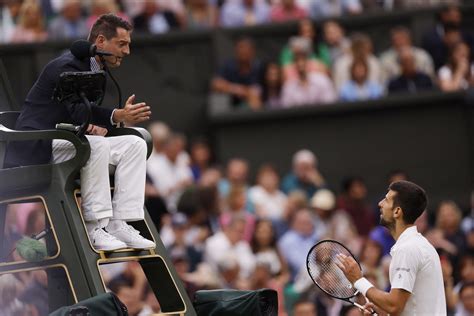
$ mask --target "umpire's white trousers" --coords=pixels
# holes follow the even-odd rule
[[[146,169],[146,155],[147,149],[145,141],[137,136],[127,135],[114,137],[92,136],[86,136],[90,144],[91,150],[90,158],[81,170],[81,190],[83,215],[86,222],[108,218],[130,221],[144,219],[144,198]],[[52,147],[52,160],[56,163],[71,159],[75,154],[75,149],[70,142],[63,140],[53,140]],[[111,198],[109,175],[109,164],[116,166],[114,178],[115,186],[113,198]]]

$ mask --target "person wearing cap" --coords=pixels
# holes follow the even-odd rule
[[[361,246],[361,242],[354,224],[349,215],[344,210],[336,209],[336,198],[333,192],[327,189],[319,189],[313,196],[310,201],[310,207],[313,211],[313,219],[316,231],[322,236],[322,239],[331,239],[336,240],[346,245],[353,251],[357,253]]]
[[[302,149],[293,154],[293,170],[283,179],[281,187],[282,191],[286,194],[299,190],[304,192],[309,200],[317,190],[325,186],[325,180],[317,168],[318,164],[317,158],[314,153],[307,149]]]

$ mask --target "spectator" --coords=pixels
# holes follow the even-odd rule
[[[312,301],[308,300],[300,300],[295,303],[293,307],[293,311],[292,315],[295,316],[318,316],[316,306]]]
[[[159,230],[161,229],[161,224],[162,216],[168,212],[166,204],[158,189],[154,186],[152,178],[150,176],[150,171],[147,171],[145,190],[145,205],[154,223]],[[147,161],[147,166],[156,165],[163,158],[164,152],[164,144],[170,136],[171,132],[168,126],[164,122],[154,121],[147,127],[151,135],[153,143],[153,150]]]
[[[310,58],[309,66],[309,70],[318,72],[328,72],[327,68],[330,64],[330,57],[327,45],[322,42],[319,37],[316,29],[312,21],[308,19],[304,19],[298,22],[298,36],[309,40],[310,45],[309,60]],[[280,63],[284,68],[285,80],[295,76],[294,64],[295,62],[295,48],[291,46],[291,38],[290,41],[290,45],[284,47],[280,55]],[[292,65],[293,71],[291,68]]]
[[[449,43],[446,43],[446,34],[448,30],[458,30],[457,32],[460,38],[457,40],[462,40],[466,42],[471,49],[473,47],[472,42],[473,44],[472,36],[467,32],[460,29],[462,21],[462,14],[457,5],[448,5],[443,8],[437,17],[437,24],[423,35],[422,46],[426,51],[430,53],[434,63],[435,69],[437,70],[447,62],[449,51]]]
[[[347,177],[342,184],[343,191],[337,200],[337,207],[344,210],[352,217],[358,232],[360,236],[366,237],[374,225],[374,213],[367,201],[367,188],[363,179],[359,177]]]
[[[388,88],[389,93],[416,93],[420,91],[427,90],[431,90],[435,88],[431,79],[427,74],[417,70],[415,58],[413,52],[410,48],[406,48],[399,51],[399,61],[401,68],[401,74],[391,79],[389,83]]]
[[[11,37],[13,33],[18,22],[18,18],[23,0],[8,0],[0,9],[0,29],[2,30],[0,33],[0,43],[7,43],[11,41]]]
[[[277,171],[272,165],[264,164],[259,169],[257,176],[257,185],[253,186],[249,191],[249,197],[255,208],[255,212],[258,217],[274,220],[281,220],[283,216],[284,206],[286,203],[286,197],[284,193],[279,190],[279,177]]]
[[[278,242],[278,247],[283,257],[288,263],[289,268],[291,275],[291,279],[293,280],[302,267],[305,266],[306,256],[311,247],[318,241],[319,237],[314,227],[312,219],[311,212],[307,209],[302,209],[297,211],[291,224],[291,229],[282,236]]]
[[[230,191],[232,187],[236,187],[243,186],[247,191],[249,187],[248,182],[248,170],[249,168],[248,163],[246,160],[238,158],[233,158],[228,162],[227,166],[226,175],[226,179],[220,180],[218,186],[219,194],[222,199],[226,200]],[[247,198],[248,204],[247,202],[246,209],[253,211],[253,207],[251,206],[250,199]]]
[[[464,284],[461,288],[459,294],[460,300],[460,304],[456,311],[456,316],[467,316],[474,315],[474,282],[469,282]]]
[[[331,239],[336,240],[344,244],[354,253],[358,254],[361,246],[357,230],[350,216],[344,211],[340,209],[336,209],[336,197],[329,189],[319,189],[313,196],[310,201],[310,206],[313,211],[313,219],[316,230],[321,237],[325,239]]]
[[[330,103],[336,100],[336,94],[331,81],[327,75],[323,73],[315,72],[309,70],[310,58],[309,60],[310,46],[308,41],[306,38],[299,37],[291,39],[291,46],[294,47],[295,57],[296,78],[287,78],[283,86],[282,95],[282,107],[288,107],[309,105],[313,105],[321,103]]]
[[[378,60],[372,53],[372,41],[366,34],[354,34],[351,39],[351,49],[349,53],[336,60],[333,69],[333,78],[335,85],[338,90],[341,88],[342,84],[350,80],[351,74],[351,66],[356,59],[361,59],[365,61],[368,66],[368,80],[371,82],[375,82],[381,85],[384,81],[382,69]]]
[[[453,246],[453,250],[449,252],[452,265],[454,266],[458,266],[458,261],[459,255],[465,252],[466,248],[466,241],[465,236],[460,226],[462,218],[462,212],[455,202],[451,201],[442,201],[438,207],[436,219],[436,229],[440,230],[444,238]],[[458,280],[458,274],[455,272],[455,279]]]
[[[195,139],[191,144],[190,152],[191,160],[191,169],[193,176],[194,181],[197,182],[200,180],[202,174],[209,168],[212,157],[210,146],[207,140],[203,138]]]
[[[112,13],[128,21],[130,20],[124,13],[119,10],[120,9],[115,0],[92,0],[90,7],[90,15],[86,21],[88,30],[90,29],[97,19],[103,14]]]
[[[373,275],[376,281],[376,286],[380,288],[386,288],[388,285],[388,281],[385,277],[384,271],[382,269],[381,262],[383,255],[383,250],[382,245],[371,239],[367,239],[362,249],[360,257],[360,263],[365,275]]]
[[[20,294],[18,284],[17,286],[18,281],[13,274],[4,274],[0,276],[0,305],[2,308],[2,315],[8,316],[11,315],[26,315],[35,313],[34,307],[30,307],[26,305],[28,303],[24,303],[17,299]]]
[[[350,51],[351,42],[345,35],[344,29],[342,27],[339,23],[333,20],[328,20],[323,25],[323,29],[324,39],[328,47],[330,59],[330,65],[334,65],[336,60],[344,55],[349,53]]]
[[[282,78],[282,72],[280,67],[277,63],[271,62],[266,65],[262,82],[261,103],[267,108],[272,109],[276,109],[282,106],[281,102]]]
[[[415,47],[412,45],[411,34],[407,28],[400,26],[391,29],[391,39],[392,47],[380,55],[380,61],[385,73],[384,78],[393,78],[399,76],[401,73],[401,54],[403,50],[410,50],[414,60],[414,65],[416,71],[427,75],[432,78],[435,76],[433,62],[429,54],[421,48]]]
[[[179,27],[179,23],[178,19],[175,14],[171,11],[163,9],[155,0],[144,0],[144,4],[143,11],[133,19],[134,28],[137,33],[146,34],[158,34],[165,33],[171,30]]]
[[[171,134],[164,144],[164,151],[162,155],[157,155],[155,159],[147,161],[147,173],[158,193],[166,202],[168,211],[175,212],[177,200],[184,189],[192,183],[192,174],[188,165],[179,161],[178,158],[181,151],[181,144],[183,140],[183,136],[179,134]]]
[[[368,71],[369,71],[367,62],[363,59],[354,59],[350,69],[351,79],[346,82],[341,86],[340,91],[340,99],[343,101],[356,101],[377,99],[383,96],[383,88],[380,84],[375,81],[370,81]]]
[[[20,11],[18,17],[18,23],[13,32],[11,36],[11,42],[16,43],[22,43],[41,42],[47,40],[47,33],[45,27],[43,18],[41,8],[38,3],[34,0],[25,0],[21,6]]]
[[[186,1],[187,3],[187,0],[157,0],[159,7],[163,9],[161,10],[167,11],[171,11],[176,17],[180,28],[182,28],[186,23],[186,8],[184,2]]]
[[[186,6],[186,27],[190,29],[206,29],[213,28],[217,26],[218,17],[218,13],[217,8],[206,0],[188,0]]]
[[[474,84],[474,66],[471,62],[470,49],[468,45],[462,42],[458,42],[452,49],[448,63],[439,69],[438,76],[441,90],[448,92],[450,91],[463,90],[468,88]]]
[[[307,208],[308,204],[308,200],[304,191],[299,190],[295,190],[288,194],[286,202],[284,206],[283,218],[280,220],[274,222],[275,228],[278,238],[279,238],[285,233],[289,230],[289,225],[292,221],[294,216],[299,209]]]
[[[293,156],[292,167],[293,171],[286,176],[285,177],[282,182],[282,191],[287,194],[289,194],[294,191],[300,190],[305,193],[307,199],[311,198],[317,190],[325,186],[325,181],[318,169],[318,164],[316,156],[309,150],[303,149],[296,152]]]
[[[260,61],[255,58],[255,49],[253,41],[248,38],[242,38],[237,41],[235,47],[235,55],[234,59],[229,60],[224,63],[215,77],[212,82],[212,87],[215,92],[230,94],[232,97],[232,105],[235,107],[247,106],[253,109],[259,109],[261,106],[258,85],[262,70],[262,65]]]
[[[284,301],[284,294],[283,285],[278,282],[272,275],[269,264],[264,261],[262,262],[258,260],[257,261],[256,267],[253,275],[252,275],[250,288],[253,290],[258,290],[264,288],[274,289],[277,293],[278,299],[278,316],[288,316],[285,310]]]
[[[219,263],[225,262],[225,258],[230,255],[235,257],[239,267],[239,275],[243,278],[249,278],[253,272],[255,267],[255,258],[248,243],[243,239],[246,225],[245,219],[240,217],[233,217],[229,224],[221,231],[208,238],[206,242],[204,254],[204,260],[216,271],[218,271]]]
[[[344,15],[356,15],[362,13],[362,6],[359,0],[312,0],[310,8],[310,15],[312,19],[321,19],[329,17],[338,17]]]
[[[247,203],[246,199],[247,199],[245,187],[239,186],[233,186],[230,191],[227,197],[227,202],[228,208],[220,217],[220,221],[221,227],[226,227],[234,217],[240,217],[245,219],[245,227],[243,239],[249,243],[254,232],[256,219],[249,211],[245,209]]]
[[[289,277],[287,263],[281,255],[276,246],[276,235],[271,220],[259,219],[256,224],[255,231],[251,241],[252,250],[258,262],[265,263],[269,265],[271,276],[278,276],[279,282],[283,285],[288,281]]]
[[[78,0],[66,0],[61,10],[61,15],[54,18],[51,22],[48,29],[49,38],[58,40],[59,39],[70,39],[81,38],[86,37],[88,33],[88,29],[86,24],[86,20],[81,16],[81,2]]]
[[[298,20],[306,18],[308,16],[308,12],[304,9],[296,4],[294,0],[281,0],[281,3],[273,5],[270,13],[270,17],[272,22],[283,22],[293,20]]]
[[[270,16],[270,8],[268,4],[264,1],[252,0],[243,0],[239,1],[227,1],[221,9],[220,24],[225,27],[229,27],[248,26],[266,23],[269,22]]]

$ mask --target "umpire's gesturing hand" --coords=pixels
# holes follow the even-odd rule
[[[137,103],[133,103],[135,99],[135,95],[131,95],[127,100],[124,109],[118,109],[114,111],[113,118],[114,122],[118,123],[122,122],[128,125],[132,125],[138,123],[149,120],[151,113],[150,108],[145,102]]]

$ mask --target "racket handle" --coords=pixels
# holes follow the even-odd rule
[[[352,301],[353,305],[354,305],[360,309],[364,311],[366,311],[370,313],[372,314],[370,315],[378,316],[378,314],[373,310],[368,310],[361,305],[357,303],[353,302]]]

